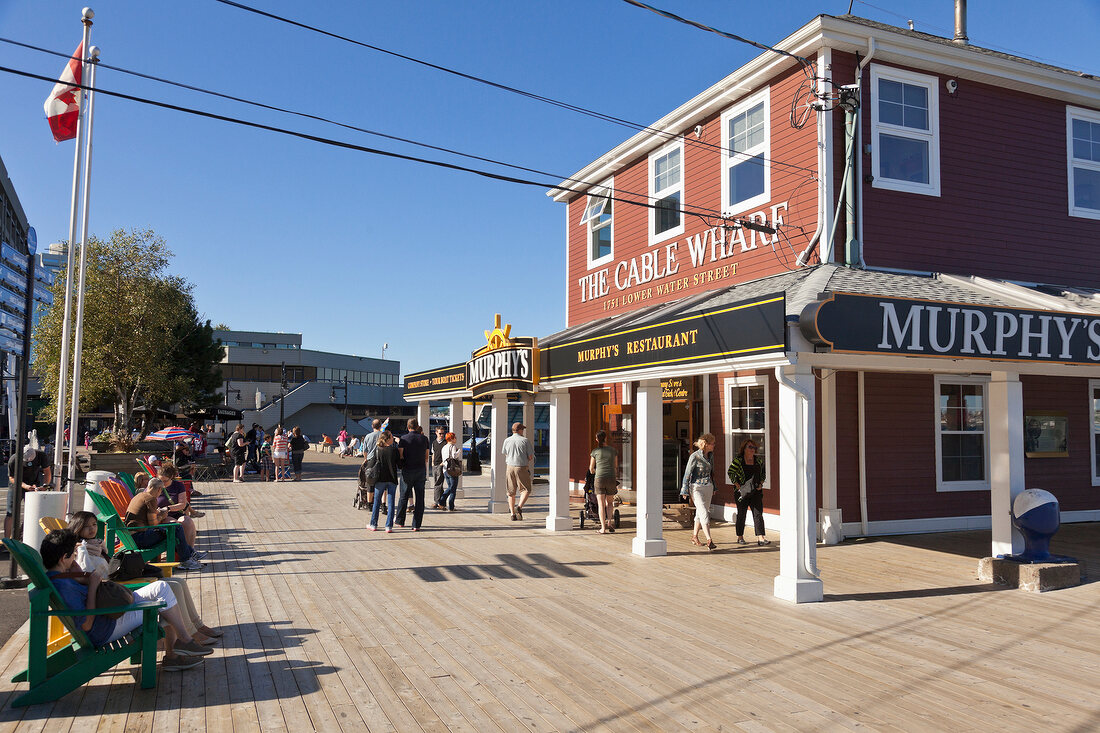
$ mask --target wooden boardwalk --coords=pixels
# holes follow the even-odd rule
[[[544,532],[545,484],[523,523],[481,513],[487,488],[473,486],[458,513],[427,512],[424,532],[367,533],[367,514],[351,509],[356,464],[310,454],[321,475],[300,483],[203,483],[200,546],[211,551],[207,570],[187,576],[206,622],[227,631],[222,644],[197,670],[161,674],[158,690],[140,690],[126,664],[53,704],[13,710],[11,676],[26,664],[26,625],[0,651],[0,733],[11,731],[420,731],[591,731],[595,730],[894,731],[1092,731],[1100,729],[1100,583],[1039,596],[982,584],[975,577],[978,556],[988,551],[989,533],[959,533],[850,542],[818,551],[826,602],[795,607],[771,596],[778,549],[733,546],[733,526],[718,525],[714,554],[689,545],[687,530],[668,531],[669,557],[645,559],[631,555],[632,518],[614,535]],[[1100,562],[1100,525],[1064,526],[1054,549]]]

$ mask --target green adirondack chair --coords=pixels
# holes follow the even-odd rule
[[[37,551],[16,540],[3,539],[3,543],[29,578],[30,632],[27,669],[12,678],[13,682],[29,682],[29,690],[13,699],[12,705],[17,707],[57,700],[127,658],[134,664],[140,664],[141,688],[156,687],[157,663],[156,646],[162,633],[158,621],[158,613],[164,602],[142,602],[119,608],[98,608],[92,611],[68,608],[48,576]],[[143,618],[141,626],[120,639],[100,647],[94,646],[80,627],[72,621],[74,616],[99,615],[132,610],[142,610]],[[60,618],[72,637],[71,643],[51,654],[47,649],[49,620],[52,616]]]
[[[149,548],[139,548],[131,532],[152,528],[143,526],[139,527],[126,527],[114,506],[107,497],[90,490],[86,495],[91,497],[97,509],[97,519],[104,524],[105,532],[105,546],[108,553],[113,555],[117,540],[122,549],[139,553],[147,561],[155,560],[160,554],[165,553],[167,562],[174,562],[176,558],[177,532],[179,525],[173,522],[158,525],[154,528],[166,530],[165,540]]]
[[[132,494],[136,493],[135,475],[124,472],[118,472],[117,475],[119,480],[126,485],[130,492]]]

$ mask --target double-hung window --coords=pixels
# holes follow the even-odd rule
[[[749,438],[759,446],[755,458],[766,466],[768,451],[767,439],[768,433],[768,383],[766,377],[739,377],[725,380],[724,384],[727,400],[728,428],[726,446],[727,465],[738,453],[743,442]],[[769,488],[771,479],[767,476],[762,488]]]
[[[769,89],[738,104],[722,116],[723,144],[722,209],[725,214],[737,214],[757,207],[770,201],[770,136]]]
[[[592,190],[586,197],[586,205],[580,224],[585,227],[588,244],[587,251],[588,268],[604,264],[612,260],[613,238],[613,186],[610,182]]]
[[[938,88],[934,77],[873,64],[871,73],[872,93],[872,138],[874,187],[940,196],[938,112]]]
[[[979,378],[937,376],[935,380],[936,400],[936,450],[938,491],[990,490],[988,448],[989,444],[986,409],[988,404],[987,381]]]
[[[651,207],[649,211],[649,242],[653,244],[683,233],[684,229],[684,219],[682,212],[684,201],[683,155],[684,149],[682,141],[678,141],[649,156],[649,192]]]
[[[1100,219],[1100,112],[1078,108],[1068,107],[1067,112],[1067,129],[1069,192],[1069,214],[1075,216]]]

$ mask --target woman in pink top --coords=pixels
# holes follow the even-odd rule
[[[283,429],[280,425],[276,429],[272,444],[272,456],[275,468],[275,476],[274,481],[286,480],[286,468],[289,458],[289,440],[285,434]]]

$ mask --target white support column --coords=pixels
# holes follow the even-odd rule
[[[461,447],[464,441],[463,436],[463,400],[460,398],[451,398],[450,403],[449,430],[455,434],[457,444]],[[455,498],[460,499],[464,498],[463,482],[463,477],[459,476],[457,480],[457,489]]]
[[[491,401],[491,453],[490,457],[491,465],[491,495],[488,508],[489,513],[509,513],[506,486],[506,465],[502,450],[503,441],[511,434],[511,426],[508,422],[508,408],[507,395],[503,393],[493,394]]]
[[[814,400],[815,380],[808,367],[777,367],[775,372],[779,385],[780,525],[781,531],[780,554],[780,573],[774,580],[774,596],[796,603],[821,601],[823,597],[823,585],[816,572],[816,521],[814,430]]]
[[[573,526],[569,510],[569,474],[570,452],[569,438],[570,416],[570,397],[568,389],[556,389],[551,392],[549,425],[550,439],[549,510],[546,522],[546,529],[550,531],[569,531]]]
[[[431,435],[430,420],[430,402],[426,400],[417,401],[417,408],[416,417],[417,421],[422,428],[426,436]]]
[[[842,512],[838,505],[837,490],[836,446],[837,440],[836,409],[836,381],[838,373],[836,370],[823,370],[821,385],[821,424],[822,506],[819,512],[819,538],[825,545],[835,545],[844,540],[842,520]]]
[[[1025,489],[1024,460],[1024,423],[1022,385],[1018,374],[1007,372],[992,372],[989,387],[989,404],[986,416],[989,425],[992,537],[992,556],[1022,552],[1024,548],[1022,535],[1012,526],[1010,512],[1013,499]]]
[[[659,378],[639,381],[635,411],[636,456],[637,534],[632,543],[633,552],[644,557],[663,556],[667,554],[667,544],[662,535],[662,447],[663,443],[662,426],[662,392]]]

